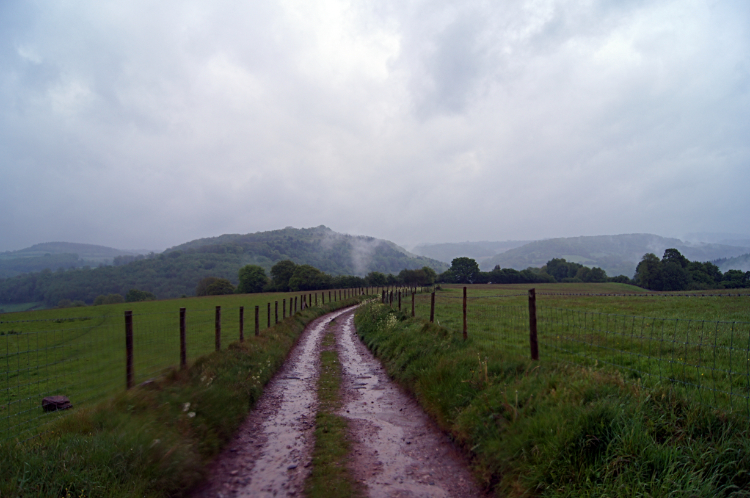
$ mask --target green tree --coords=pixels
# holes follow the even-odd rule
[[[661,261],[654,253],[648,253],[643,256],[641,261],[638,265],[634,277],[635,284],[643,288],[654,290],[662,290],[661,281]]]
[[[378,287],[386,285],[386,275],[380,272],[372,271],[366,275],[365,280],[369,286]]]
[[[267,283],[268,279],[263,268],[256,265],[247,265],[239,269],[238,273],[239,279],[239,283],[236,291],[241,294],[262,292],[264,287]]]
[[[127,293],[125,297],[125,302],[136,302],[156,300],[156,297],[153,293],[136,289],[130,289]]]
[[[427,266],[424,266],[421,270],[425,272],[426,277],[426,281],[424,285],[433,285],[437,279],[437,275],[436,271],[432,268]]]
[[[450,271],[455,279],[456,283],[472,283],[475,281],[476,277],[480,270],[477,263],[474,259],[466,257],[459,257],[452,260]]]
[[[235,289],[229,280],[220,278],[210,284],[206,290],[207,294],[205,294],[211,296],[216,295],[224,295],[231,294],[235,293]]]
[[[217,281],[220,279],[212,276],[210,277],[206,277],[200,280],[197,285],[195,291],[195,295],[200,297],[201,296],[205,296],[209,295],[208,292],[208,288]]]
[[[282,260],[273,265],[270,271],[274,288],[278,291],[289,291],[289,282],[293,275],[297,266],[295,263],[290,260]]]
[[[329,286],[330,277],[311,265],[298,265],[295,269],[293,274],[289,281],[289,287],[292,291],[309,290],[313,290],[325,288]]]

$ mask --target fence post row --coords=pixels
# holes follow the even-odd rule
[[[216,351],[220,351],[221,341],[221,306],[216,306],[215,313],[215,347]]]
[[[244,306],[240,306],[240,321],[239,325],[240,331],[240,342],[244,342]]]
[[[536,303],[535,294],[535,289],[533,288],[528,290],[529,308],[529,317],[530,339],[530,344],[531,360],[538,360],[539,358],[538,346],[537,329]]]
[[[133,332],[132,311],[124,311],[125,325],[126,358],[126,389],[129,389],[133,387]]]
[[[187,357],[186,348],[186,308],[180,308],[179,318],[180,348],[180,367],[185,369],[186,365],[186,355]]]

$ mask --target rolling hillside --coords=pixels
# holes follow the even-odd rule
[[[503,252],[485,260],[481,265],[482,269],[490,270],[496,265],[506,268],[523,269],[531,266],[540,267],[553,258],[561,258],[591,267],[599,267],[605,270],[608,276],[625,275],[632,278],[638,263],[644,254],[650,252],[660,257],[666,248],[676,248],[690,260],[703,262],[717,259],[737,256],[749,252],[749,248],[714,244],[688,244],[678,239],[662,237],[650,234],[626,234],[609,236],[591,236],[551,239],[531,242],[522,246]]]
[[[258,264],[268,271],[275,262],[288,258],[298,264],[309,264],[331,275],[365,275],[370,272],[397,273],[404,269],[417,269],[428,265],[440,273],[449,266],[441,262],[411,254],[392,242],[367,237],[344,235],[322,226],[308,229],[287,228],[280,230],[241,235],[223,235],[218,237],[195,240],[169,249],[158,255],[152,254],[147,257],[121,265],[58,271],[43,270],[0,280],[0,303],[20,303],[43,302],[52,307],[63,299],[91,303],[98,295],[116,293],[123,295],[131,288],[152,292],[160,299],[193,295],[199,279],[210,276],[225,278],[236,284],[238,269],[247,264]]]
[[[0,252],[0,278],[7,278],[26,273],[40,271],[46,269],[55,270],[61,268],[67,269],[87,266],[111,265],[115,257],[135,255],[139,253],[132,251],[126,251],[98,245],[63,242],[50,242],[33,245],[27,248],[15,251]]]
[[[463,257],[468,257],[476,260],[480,265],[486,260],[501,252],[525,245],[531,241],[499,241],[495,242],[485,241],[477,242],[444,243],[428,244],[420,244],[413,248],[413,252],[419,255],[435,259],[450,264],[454,258]]]
[[[730,270],[740,270],[744,272],[750,271],[750,252],[742,255],[734,257],[728,258],[723,258],[713,261],[723,272]]]

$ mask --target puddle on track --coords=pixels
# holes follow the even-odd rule
[[[340,414],[350,420],[350,432],[354,440],[350,466],[356,478],[367,486],[368,494],[372,498],[419,497],[475,497],[484,496],[474,482],[463,458],[445,435],[434,424],[412,398],[391,381],[378,360],[370,353],[357,336],[353,324],[353,311],[343,316],[337,339],[344,377],[342,385],[346,402]]]

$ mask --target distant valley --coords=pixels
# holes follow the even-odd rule
[[[482,270],[488,271],[497,266],[519,270],[531,267],[540,267],[553,258],[561,258],[590,267],[601,267],[609,276],[624,275],[632,279],[638,263],[645,253],[653,253],[660,257],[667,248],[676,248],[689,259],[701,262],[719,260],[718,266],[724,271],[731,269],[742,269],[750,265],[750,255],[742,259],[742,255],[750,254],[750,247],[736,246],[714,243],[688,243],[678,239],[649,234],[625,234],[608,236],[588,236],[550,239],[533,241],[475,242],[431,244],[421,244],[416,246],[413,251],[418,254],[432,257],[448,263],[454,258],[464,256],[476,259]],[[488,255],[491,248],[500,248],[496,254]]]

